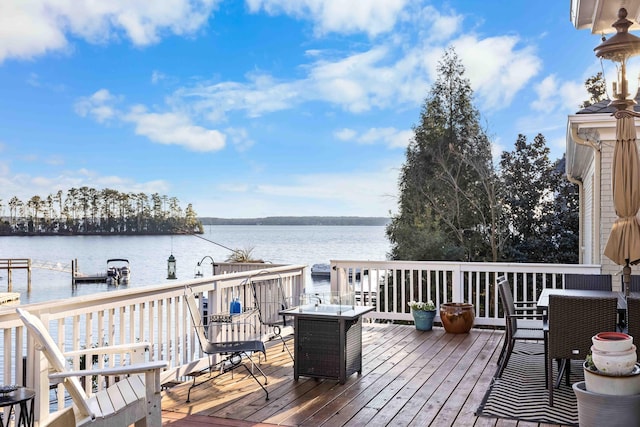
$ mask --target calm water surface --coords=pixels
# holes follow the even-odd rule
[[[384,233],[385,226],[206,226],[203,236],[206,240],[192,236],[80,236],[0,237],[0,258],[29,258],[33,260],[59,263],[64,266],[70,266],[72,260],[77,259],[80,272],[87,274],[104,274],[106,270],[106,260],[112,258],[127,258],[130,262],[132,273],[129,288],[166,283],[167,259],[172,253],[176,259],[178,279],[186,280],[194,277],[197,263],[209,255],[217,262],[225,261],[231,253],[228,249],[252,249],[252,255],[256,258],[277,264],[302,264],[327,263],[331,260],[363,260],[380,261],[385,260],[390,247]],[[39,302],[119,289],[102,283],[94,284],[80,284],[72,291],[70,273],[59,272],[37,268],[32,270],[32,293],[27,293],[26,271],[13,270],[13,292],[21,292],[21,303]],[[0,271],[0,291],[5,291],[7,283],[6,271]],[[209,260],[203,263],[205,276],[211,273]],[[308,271],[307,284],[314,285]],[[326,282],[316,282],[315,286],[326,286]]]

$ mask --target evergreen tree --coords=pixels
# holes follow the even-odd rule
[[[464,68],[453,49],[448,49],[438,65],[438,76],[426,99],[421,112],[420,124],[414,127],[414,137],[407,149],[405,162],[401,170],[399,181],[399,211],[385,230],[392,246],[390,255],[392,259],[431,260],[496,261],[498,253],[498,206],[495,189],[496,178],[491,161],[490,141],[479,123],[479,113],[472,103],[473,93],[468,80],[464,76]]]
[[[585,100],[580,106],[580,108],[585,108],[590,106],[605,99],[606,92],[606,88],[604,78],[602,72],[598,72],[596,75],[592,76],[585,81],[585,86],[590,96],[589,100]]]
[[[508,231],[502,256],[505,261],[563,263],[577,262],[578,220],[578,199],[575,185],[570,183],[564,174],[565,158],[552,163],[549,159],[549,150],[543,135],[538,134],[530,144],[524,135],[519,135],[513,152],[503,152],[501,160],[502,198],[504,221]]]
[[[538,262],[557,263],[579,263],[579,197],[577,185],[570,182],[566,176],[566,157],[564,156],[555,162],[551,169],[550,178],[550,186],[554,195],[553,200],[547,201],[544,209],[543,222],[545,226],[544,232],[545,240],[552,243],[552,250],[542,255]]]
[[[550,170],[549,151],[543,135],[538,134],[532,143],[528,143],[526,136],[519,134],[513,152],[503,152],[501,158],[501,177],[504,190],[502,194],[504,219],[508,231],[503,256],[507,261],[526,262],[532,262],[540,256],[546,249],[540,245],[546,243],[541,241],[540,219],[542,215],[542,203],[545,197],[549,197],[549,174]]]

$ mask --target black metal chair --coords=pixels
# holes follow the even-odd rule
[[[282,340],[283,346],[283,351],[287,351],[293,361],[293,355],[288,346],[285,340],[293,337],[293,326],[294,322],[292,317],[281,315],[279,311],[291,308],[292,305],[286,297],[282,288],[282,278],[279,274],[262,270],[252,275],[247,279],[251,287],[260,323],[270,329],[272,333],[266,338]]]
[[[592,337],[599,332],[610,331],[616,331],[617,309],[617,297],[585,297],[562,295],[549,295],[548,320],[549,324],[547,350],[547,384],[549,399],[549,405],[553,407],[553,389],[559,387],[564,372],[566,375],[566,383],[570,386],[570,360],[584,360],[589,353],[592,343]],[[553,383],[553,373],[552,364],[553,360],[559,360],[557,383]]]
[[[266,394],[266,400],[270,400],[268,391],[254,373],[252,369],[256,368],[265,379],[265,386],[268,381],[267,376],[251,358],[251,354],[261,352],[266,357],[266,351],[264,343],[260,339],[249,340],[211,341],[206,334],[207,329],[213,328],[218,324],[230,327],[241,327],[240,322],[248,326],[244,329],[255,328],[250,322],[244,322],[245,318],[241,315],[231,316],[218,315],[210,318],[205,326],[194,294],[191,289],[187,287],[184,296],[202,352],[210,357],[209,370],[209,378],[198,383],[196,380],[201,372],[193,374],[193,383],[188,390],[187,403],[190,402],[190,393],[193,388],[234,369],[240,366],[244,367],[249,374],[260,386]],[[219,355],[226,356],[219,360],[212,360]],[[251,370],[243,361],[248,360],[251,366]],[[213,371],[219,371],[219,375],[213,375]]]
[[[495,376],[500,378],[509,360],[512,352],[517,341],[544,341],[545,355],[546,353],[546,340],[545,325],[543,321],[543,314],[536,312],[535,301],[521,301],[515,302],[513,296],[510,285],[505,276],[498,276],[497,283],[499,295],[503,308],[505,319],[505,336],[503,346],[498,361],[499,366]],[[545,359],[545,374],[547,370],[546,359]]]
[[[627,324],[627,333],[634,338],[634,343],[636,346],[636,351],[639,362],[640,360],[640,298],[636,297],[629,296],[627,299],[627,315],[628,319]],[[631,276],[634,277],[640,277],[640,276]]]
[[[564,288],[567,289],[599,290],[612,291],[612,278],[610,274],[565,274],[564,279]]]

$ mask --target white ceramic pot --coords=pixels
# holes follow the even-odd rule
[[[598,370],[599,371],[608,375],[626,375],[632,372],[637,361],[636,346],[632,344],[628,350],[620,351],[608,351],[600,350],[593,346],[591,348],[593,363]]]
[[[633,337],[625,333],[617,332],[602,332],[592,336],[592,342],[594,347],[599,350],[606,351],[612,351],[616,352],[629,350],[633,344]]]
[[[629,375],[621,376],[616,376],[606,375],[595,370],[588,368],[585,362],[584,368],[583,366],[586,389],[591,392],[607,395],[626,396],[640,394],[640,365],[635,365],[632,371]]]

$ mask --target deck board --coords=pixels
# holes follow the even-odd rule
[[[368,426],[483,426],[551,427],[545,424],[530,423],[473,416],[482,399],[496,369],[496,363],[502,344],[503,330],[474,329],[468,334],[455,335],[446,333],[436,326],[432,332],[419,332],[412,326],[376,323],[363,323],[363,374],[350,376],[343,385],[334,380],[318,380],[301,376],[297,382],[293,378],[293,363],[287,352],[283,352],[281,343],[275,342],[268,347],[267,360],[262,360],[261,367],[268,376],[269,401],[265,401],[265,394],[251,377],[241,370],[226,374],[192,390],[190,403],[185,402],[190,381],[163,391],[163,426],[177,427],[206,426],[233,426],[238,427],[283,425],[288,426]]]

